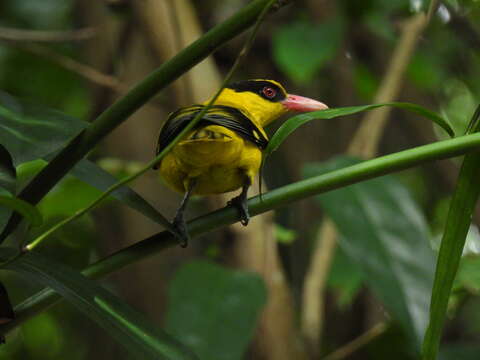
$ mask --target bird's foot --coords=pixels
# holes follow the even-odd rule
[[[187,248],[190,237],[188,231],[187,225],[182,213],[178,213],[175,217],[172,223],[173,228],[177,231],[175,231],[175,236],[176,236],[180,246],[183,248]]]
[[[240,221],[243,226],[247,226],[249,222],[250,218],[247,202],[247,197],[240,195],[231,199],[227,204],[235,207],[238,209],[240,216]]]

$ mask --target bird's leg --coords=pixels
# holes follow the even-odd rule
[[[181,247],[187,247],[190,238],[184,216],[184,214],[188,201],[193,190],[196,184],[196,179],[194,178],[188,181],[187,188],[179,208],[178,209],[172,223],[173,227],[177,230],[178,234],[178,239]]]
[[[235,206],[238,210],[240,214],[240,221],[242,225],[247,226],[249,222],[250,217],[248,209],[247,200],[247,196],[248,190],[251,185],[251,179],[247,176],[245,176],[244,184],[243,184],[241,193],[236,197],[232,199],[228,202],[228,206],[229,205]]]

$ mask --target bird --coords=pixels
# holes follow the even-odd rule
[[[208,195],[230,192],[241,188],[240,194],[227,202],[238,209],[240,221],[246,227],[250,218],[247,202],[247,192],[260,168],[262,160],[262,152],[268,144],[268,137],[264,129],[268,124],[290,112],[305,112],[329,109],[324,103],[306,97],[289,94],[278,81],[266,79],[251,79],[234,82],[228,85],[223,89],[211,106],[192,129],[155,165],[167,186],[184,195],[172,222],[181,246],[186,247],[190,239],[184,215],[189,199],[192,195]],[[180,108],[169,115],[159,134],[156,150],[158,156],[211,100],[211,98],[203,103]]]

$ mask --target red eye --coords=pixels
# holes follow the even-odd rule
[[[262,91],[263,95],[268,98],[271,99],[275,97],[276,93],[276,92],[273,88],[269,87],[264,87]]]

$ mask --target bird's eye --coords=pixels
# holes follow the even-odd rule
[[[264,87],[262,91],[263,94],[266,98],[271,99],[275,97],[276,93],[276,92],[273,88],[269,87]]]

